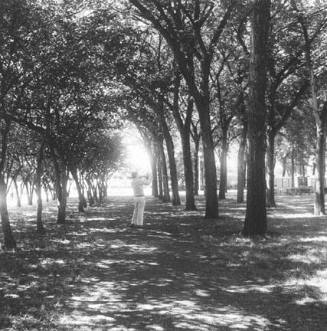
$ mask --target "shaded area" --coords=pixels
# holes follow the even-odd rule
[[[221,204],[221,220],[203,220],[203,200],[198,201],[199,212],[186,212],[180,207],[174,207],[150,199],[147,203],[144,229],[132,229],[127,227],[132,213],[132,201],[125,197],[110,198],[106,206],[88,209],[84,215],[70,211],[67,224],[59,227],[55,224],[54,205],[46,212],[48,235],[39,238],[34,231],[33,208],[22,214],[12,214],[15,219],[15,231],[22,249],[16,253],[0,252],[0,329],[8,330],[125,330],[325,330],[327,325],[327,235],[326,220],[321,217],[309,217],[305,212],[311,208],[309,196],[280,198],[279,208],[270,210],[269,235],[266,239],[251,240],[240,237],[244,205],[236,204],[233,199],[228,199]]]

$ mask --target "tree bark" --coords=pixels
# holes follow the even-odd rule
[[[3,174],[0,174],[0,209],[1,221],[2,229],[4,237],[4,248],[7,249],[16,249],[16,242],[13,235],[10,224],[9,219],[6,195],[7,197],[7,187],[4,178]]]
[[[219,190],[219,194],[218,198],[222,200],[226,198],[227,184],[227,163],[228,145],[227,130],[223,129],[222,136],[222,147],[220,159],[220,173]]]
[[[265,123],[266,117],[265,90],[266,92],[267,74],[266,62],[267,56],[267,45],[270,23],[270,0],[255,0],[253,4],[253,8],[251,16],[252,38],[251,42],[250,79],[249,83],[250,89],[248,119],[248,139],[249,143],[248,164],[247,193],[247,201],[246,214],[243,231],[244,236],[264,235],[267,230],[266,199],[265,160],[266,144],[265,146],[266,134],[266,127]]]
[[[237,202],[240,203],[244,202],[244,192],[246,180],[246,165],[245,152],[246,148],[247,128],[247,122],[245,122],[243,128],[240,141],[238,153],[238,159],[237,180]]]
[[[193,99],[189,96],[187,106],[185,118],[184,122],[180,113],[179,104],[180,89],[181,77],[178,72],[176,72],[174,82],[174,91],[173,104],[172,108],[173,114],[178,130],[180,134],[182,144],[183,160],[184,174],[186,197],[185,210],[196,210],[194,196],[194,186],[193,177],[192,160],[190,140],[191,132],[191,124],[194,105]]]
[[[199,145],[200,141],[199,139],[194,141],[194,150],[193,154],[194,178],[194,194],[195,196],[199,195]]]
[[[43,156],[44,156],[43,151],[44,145],[42,142],[42,144],[39,151],[37,162],[36,177],[35,182],[37,201],[37,211],[36,220],[37,232],[42,234],[46,232],[45,231],[42,220],[42,212],[43,208],[42,201],[42,191],[41,178],[43,170],[42,168]]]
[[[159,142],[157,145],[158,156],[157,160],[158,178],[158,184],[159,194],[158,196],[160,200],[163,200],[164,193],[163,192],[163,174],[162,167],[161,156],[159,148]]]
[[[184,129],[181,133],[181,137],[183,154],[184,177],[185,183],[186,197],[185,206],[185,210],[196,210],[194,195],[194,186],[193,178],[194,178],[193,174],[192,163],[193,165],[192,158],[190,142],[190,134],[189,130]]]
[[[152,147],[151,158],[151,162],[152,180],[152,195],[153,197],[157,197],[159,196],[158,189],[158,178],[157,161],[157,157],[156,152],[154,146]]]
[[[170,178],[172,194],[172,204],[175,205],[179,205],[181,204],[178,187],[177,171],[176,164],[174,149],[174,145],[173,140],[168,127],[162,111],[161,117],[161,121],[163,132],[164,137],[166,145],[169,165],[170,174]]]
[[[267,200],[267,206],[270,207],[276,207],[275,196],[274,184],[275,180],[274,169],[275,171],[275,134],[273,130],[270,130],[268,134],[268,142],[267,157],[268,179]]]
[[[211,125],[209,113],[209,100],[205,98],[202,98],[202,102],[197,102],[197,107],[200,119],[201,130],[202,134],[203,153],[204,163],[204,168],[205,188],[204,186],[206,201],[205,214],[205,218],[218,218],[219,215],[218,210],[217,182],[217,178],[215,158],[214,153],[214,146],[211,131]]]
[[[314,215],[325,215],[325,192],[324,194],[325,186],[325,160],[326,138],[324,126],[324,123],[321,123],[321,125],[317,125],[317,144],[316,148],[317,152],[316,151],[317,177],[317,181],[315,187],[314,210]]]
[[[67,178],[66,171],[65,167],[61,164],[59,164],[60,160],[57,159],[55,153],[53,149],[51,149],[52,156],[55,172],[55,183],[56,193],[58,201],[58,205],[57,222],[59,224],[64,224],[65,222],[66,215],[67,195]]]
[[[80,183],[79,179],[78,178],[77,169],[72,167],[70,171],[74,180],[78,194],[79,200],[78,207],[78,211],[80,212],[84,212],[84,207],[86,204],[86,200],[83,193]]]
[[[21,198],[17,182],[17,181],[16,177],[14,180],[14,184],[16,195],[16,201],[17,201],[16,205],[19,209],[21,206]]]
[[[295,151],[294,146],[292,146],[291,157],[291,188],[294,188],[295,186]]]
[[[3,245],[5,249],[16,249],[16,242],[13,235],[10,224],[7,203],[7,186],[5,181],[4,172],[5,167],[7,159],[8,136],[10,128],[10,122],[6,120],[0,123],[3,127],[1,129],[1,148],[0,171],[0,208],[1,222],[4,239],[4,245]]]
[[[159,147],[161,168],[162,178],[163,192],[162,201],[165,202],[170,202],[169,184],[168,177],[167,166],[165,154],[162,140],[158,145]]]

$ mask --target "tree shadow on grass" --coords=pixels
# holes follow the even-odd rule
[[[326,325],[326,298],[319,282],[325,280],[326,260],[325,227],[321,220],[297,220],[297,226],[290,220],[270,217],[270,230],[274,235],[263,239],[251,240],[239,237],[243,222],[233,216],[235,204],[227,200],[223,206],[225,216],[218,220],[203,220],[201,206],[198,212],[185,212],[182,207],[173,207],[152,199],[147,201],[144,230],[127,228],[133,209],[132,201],[127,198],[112,198],[107,205],[97,208],[91,208],[83,215],[71,212],[67,224],[59,227],[50,219],[47,224],[48,234],[43,237],[37,237],[32,228],[26,227],[20,235],[22,250],[16,254],[0,253],[0,307],[4,307],[0,314],[0,328],[11,330],[35,329],[40,330],[245,330],[324,330]],[[228,214],[229,203],[232,211]]]

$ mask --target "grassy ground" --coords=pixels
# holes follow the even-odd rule
[[[100,208],[91,208],[83,215],[70,211],[67,224],[61,227],[55,224],[55,206],[49,206],[44,215],[47,231],[45,236],[35,235],[35,211],[32,207],[11,211],[15,234],[20,247],[18,252],[0,252],[0,330],[194,330],[198,331],[213,330],[327,330],[327,217],[312,217],[311,212],[311,196],[304,195],[300,197],[278,197],[278,208],[269,211],[269,233],[266,239],[249,240],[240,236],[245,206],[237,204],[232,198],[220,203],[220,220],[203,220],[203,200],[198,201],[199,212],[191,212],[149,199],[146,208],[144,229],[132,229],[127,227],[132,213],[132,199],[124,197],[111,198],[107,205]]]

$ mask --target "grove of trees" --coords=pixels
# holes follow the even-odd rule
[[[7,204],[8,189],[14,190],[19,209],[23,190],[31,203],[34,192],[37,197],[36,230],[42,234],[45,230],[42,218],[42,195],[58,201],[57,223],[65,224],[69,181],[74,181],[79,199],[78,211],[82,212],[87,205],[101,204],[107,197],[109,179],[123,165],[124,151],[120,129],[130,122],[138,129],[151,158],[152,194],[165,202],[181,205],[180,188],[185,189],[185,210],[197,209],[195,197],[200,189],[201,163],[203,167],[205,206],[205,219],[219,218],[218,199],[224,199],[228,184],[227,172],[229,147],[238,145],[238,168],[237,203],[243,202],[246,188],[246,211],[243,232],[245,236],[264,235],[267,230],[267,207],[275,207],[275,166],[277,159],[294,180],[295,172],[304,177],[309,164],[315,172],[314,214],[325,215],[325,165],[327,101],[327,6],[323,1],[218,0],[214,1],[192,0],[111,0],[105,1],[8,0],[0,2],[0,211],[5,249],[15,249],[16,243],[11,228]]]

